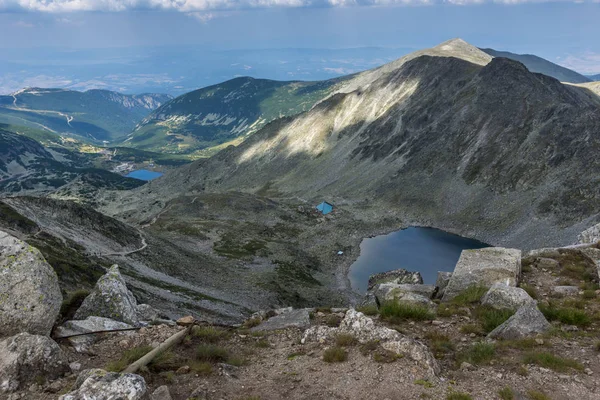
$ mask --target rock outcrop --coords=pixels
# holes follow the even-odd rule
[[[407,284],[384,283],[376,286],[373,290],[378,304],[380,305],[386,302],[408,303],[425,306],[431,309],[435,309],[437,305],[431,301],[436,289],[435,285]]]
[[[436,283],[435,285],[437,288],[436,298],[440,299],[444,296],[445,290],[449,282],[453,272],[438,271],[437,276]]]
[[[420,273],[418,272],[407,271],[406,269],[399,269],[395,270],[379,273],[369,276],[368,286],[368,290],[372,289],[377,285],[383,283],[408,284],[423,284],[423,279]]]
[[[85,299],[80,307],[74,315],[74,319],[78,320],[82,320],[92,316],[108,318],[117,321],[123,322],[131,325],[138,326],[147,318],[158,314],[148,310],[151,306],[140,307],[143,305],[138,305],[133,293],[129,291],[117,265],[113,265],[106,274],[99,279],[93,291]]]
[[[310,325],[310,316],[308,310],[304,309],[287,309],[279,314],[268,319],[252,329],[254,331],[270,331],[291,328],[307,329]]]
[[[111,320],[111,319],[100,317],[95,317],[91,316],[84,320],[74,320],[68,321],[56,328],[55,333],[56,337],[62,337],[92,332],[115,330],[132,328],[132,326],[123,322]],[[77,336],[68,339],[70,344],[79,352],[86,352],[92,344],[96,342],[97,336],[95,335],[86,335],[84,336]]]
[[[6,339],[0,343],[0,392],[12,392],[24,388],[38,379],[53,380],[70,371],[68,360],[56,343],[48,337],[26,333],[22,333]]]
[[[74,386],[74,390],[60,397],[59,400],[114,400],[118,399],[129,400],[140,400],[144,398],[148,389],[145,380],[140,375],[132,374],[110,373],[100,369],[82,371]]]
[[[521,267],[521,250],[495,247],[472,250],[464,250],[461,254],[460,258],[445,290],[443,301],[447,301],[451,300],[463,291],[472,286],[481,286],[489,288],[495,283],[501,282],[509,286],[516,286],[520,275]]]
[[[496,339],[513,340],[525,338],[545,333],[552,327],[538,308],[536,304],[530,303],[523,306],[512,316],[509,319],[489,333],[487,337],[491,339]]]
[[[12,336],[22,332],[26,332],[36,335],[49,335],[58,315],[62,301],[62,297],[56,273],[37,249],[18,239],[0,230],[0,338]]]
[[[517,287],[508,286],[503,283],[495,283],[484,296],[481,301],[482,305],[486,305],[496,309],[505,309],[516,310],[526,304],[535,303],[535,300],[529,296],[527,292],[521,288]]]
[[[426,345],[416,340],[407,337],[401,334],[397,331],[386,327],[376,325],[372,319],[353,309],[349,309],[346,313],[344,318],[338,328],[334,328],[325,326],[315,326],[306,330],[301,341],[302,343],[311,342],[319,342],[323,343],[332,340],[341,333],[349,334],[353,335],[358,342],[363,343],[378,341],[384,349],[391,351],[397,354],[405,355],[425,367],[434,375],[439,373],[439,366],[433,355]]]

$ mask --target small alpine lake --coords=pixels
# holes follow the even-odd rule
[[[477,249],[491,246],[482,242],[452,234],[438,229],[419,227],[411,227],[388,234],[364,239],[360,246],[360,256],[352,265],[348,275],[353,289],[362,293],[366,292],[369,278],[372,274],[403,268],[407,270],[420,272],[425,284],[434,284],[437,278],[437,271],[453,271],[462,251],[466,249]]]
[[[150,181],[155,179],[158,178],[163,175],[163,173],[151,171],[143,169],[139,170],[137,170],[133,171],[126,175],[126,177],[131,178],[147,181]]]

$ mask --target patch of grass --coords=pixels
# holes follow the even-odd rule
[[[535,364],[545,368],[551,369],[558,372],[566,372],[573,369],[580,371],[584,369],[583,365],[572,359],[559,357],[547,352],[532,352],[526,354],[523,359],[523,362],[527,364]]]
[[[326,349],[323,355],[323,361],[330,363],[336,363],[343,362],[347,360],[348,354],[345,349],[341,347],[336,346]]]
[[[332,314],[328,316],[327,316],[325,320],[325,324],[330,327],[339,327],[340,324],[342,320],[339,316]]]
[[[483,364],[487,363],[493,359],[496,353],[496,349],[494,343],[487,343],[479,342],[474,344],[470,347],[464,350],[457,355],[457,360],[459,364],[463,362],[467,362],[471,364]]]
[[[559,261],[561,268],[560,275],[577,280],[593,281],[595,275],[597,278],[596,271],[596,265],[590,258],[586,256],[579,250],[570,250],[564,249],[560,251],[561,255],[557,260]]]
[[[505,348],[524,349],[531,349],[542,345],[538,344],[534,338],[523,338],[525,339],[509,340],[500,340],[495,344],[499,347]]]
[[[396,361],[404,357],[403,355],[394,352],[386,349],[380,348],[373,353],[373,359],[375,362],[382,363],[391,363]]]
[[[473,333],[477,335],[481,335],[483,333],[481,328],[479,325],[475,324],[468,324],[461,326],[460,331],[460,332],[465,334],[469,334]]]
[[[226,362],[229,358],[229,352],[224,348],[214,345],[210,344],[206,345],[202,344],[203,345],[199,345],[196,351],[196,358],[198,361],[211,362]]]
[[[534,299],[538,299],[539,298],[539,294],[537,290],[534,286],[524,283],[519,286],[528,293],[530,297]]]
[[[527,367],[523,365],[521,365],[517,368],[516,372],[518,375],[523,376],[525,377],[529,375],[529,371]]]
[[[483,306],[476,309],[475,314],[481,325],[485,333],[489,333],[490,332],[510,318],[514,313],[514,311],[506,309],[502,310],[498,310],[487,306]]]
[[[153,349],[152,346],[139,346],[124,351],[122,354],[120,359],[109,363],[106,367],[106,370],[110,372],[120,372],[132,363],[136,361],[148,353]]]
[[[585,309],[585,305],[586,305],[585,301],[581,299],[574,299],[570,298],[572,299],[567,299],[563,301],[563,306],[567,308],[573,308],[581,310]]]
[[[198,361],[193,360],[189,362],[190,370],[197,374],[202,375],[208,375],[212,373],[213,369],[212,365],[208,362]]]
[[[317,307],[316,309],[315,307],[315,312],[327,313],[331,313],[331,307]]]
[[[515,395],[513,389],[507,386],[499,390],[498,393],[499,397],[503,400],[513,400],[515,399]]]
[[[255,343],[255,347],[260,348],[270,348],[271,346],[267,339],[261,339]]]
[[[227,364],[234,366],[242,366],[246,364],[247,362],[245,359],[237,356],[232,356],[230,355],[226,361]]]
[[[531,400],[551,400],[551,398],[543,392],[531,389],[527,391],[527,397]]]
[[[255,327],[261,324],[262,320],[259,318],[250,318],[244,322],[244,327],[248,329]]]
[[[303,350],[301,350],[289,354],[287,357],[288,360],[293,360],[298,357],[305,355],[307,353]]]
[[[466,289],[451,300],[452,304],[465,306],[475,304],[480,302],[481,298],[488,292],[488,288],[484,286],[475,286],[475,285]]]
[[[434,354],[436,358],[440,358],[444,355],[452,352],[455,350],[455,346],[450,340],[448,336],[435,331],[426,333],[426,337],[430,342],[430,347]]]
[[[454,315],[463,315],[465,316],[470,315],[468,309],[463,306],[458,305],[450,303],[443,303],[438,307],[437,314],[438,317],[450,317]]]
[[[380,312],[381,318],[392,323],[398,323],[405,320],[423,321],[424,320],[433,320],[435,316],[428,308],[423,306],[405,303],[387,302],[380,306]]]
[[[68,294],[61,304],[60,313],[60,320],[63,321],[71,320],[83,302],[90,292],[88,290],[80,289],[82,290],[77,290]]]
[[[582,297],[587,300],[594,299],[597,297],[596,291],[588,289],[589,290],[584,290]]]
[[[365,356],[375,351],[379,348],[379,341],[375,340],[374,340],[364,343],[360,346],[360,350],[361,354],[365,355]]]
[[[587,326],[591,323],[591,319],[584,311],[572,308],[561,307],[553,303],[547,305],[539,304],[539,309],[549,321],[557,320],[566,325],[573,325],[581,327]]]
[[[193,337],[200,339],[203,342],[212,343],[216,343],[222,340],[229,338],[230,334],[226,330],[210,326],[202,327],[194,326],[191,333]]]
[[[341,347],[346,347],[354,345],[358,342],[357,341],[353,334],[341,333],[336,336],[335,339],[336,346]]]
[[[420,385],[426,388],[430,388],[434,387],[434,384],[427,380],[422,379],[418,379],[414,381],[414,384]]]
[[[367,305],[369,306],[365,306],[357,308],[357,311],[361,312],[366,315],[369,316],[373,316],[379,314],[379,311],[377,306],[375,305]]]
[[[446,400],[473,400],[472,396],[470,394],[461,392],[451,392],[446,396]]]

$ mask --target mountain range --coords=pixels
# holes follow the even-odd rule
[[[128,134],[140,120],[153,110],[171,98],[169,95],[156,94],[126,95],[120,93],[102,90],[91,90],[84,92],[56,89],[27,88],[6,96],[0,96],[0,123],[30,127],[60,134],[76,136],[92,142],[112,141]]]

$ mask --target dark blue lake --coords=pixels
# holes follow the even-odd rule
[[[163,173],[145,170],[146,169],[141,169],[143,170],[139,170],[133,171],[126,175],[126,177],[142,180],[146,181],[150,181],[159,177],[163,175]]]
[[[350,268],[349,277],[353,289],[363,293],[367,290],[369,275],[401,268],[420,272],[425,284],[434,284],[437,278],[437,271],[453,271],[462,251],[466,249],[476,249],[490,246],[477,240],[466,238],[433,228],[411,227],[406,229],[385,235],[364,239],[360,246],[360,255]]]

